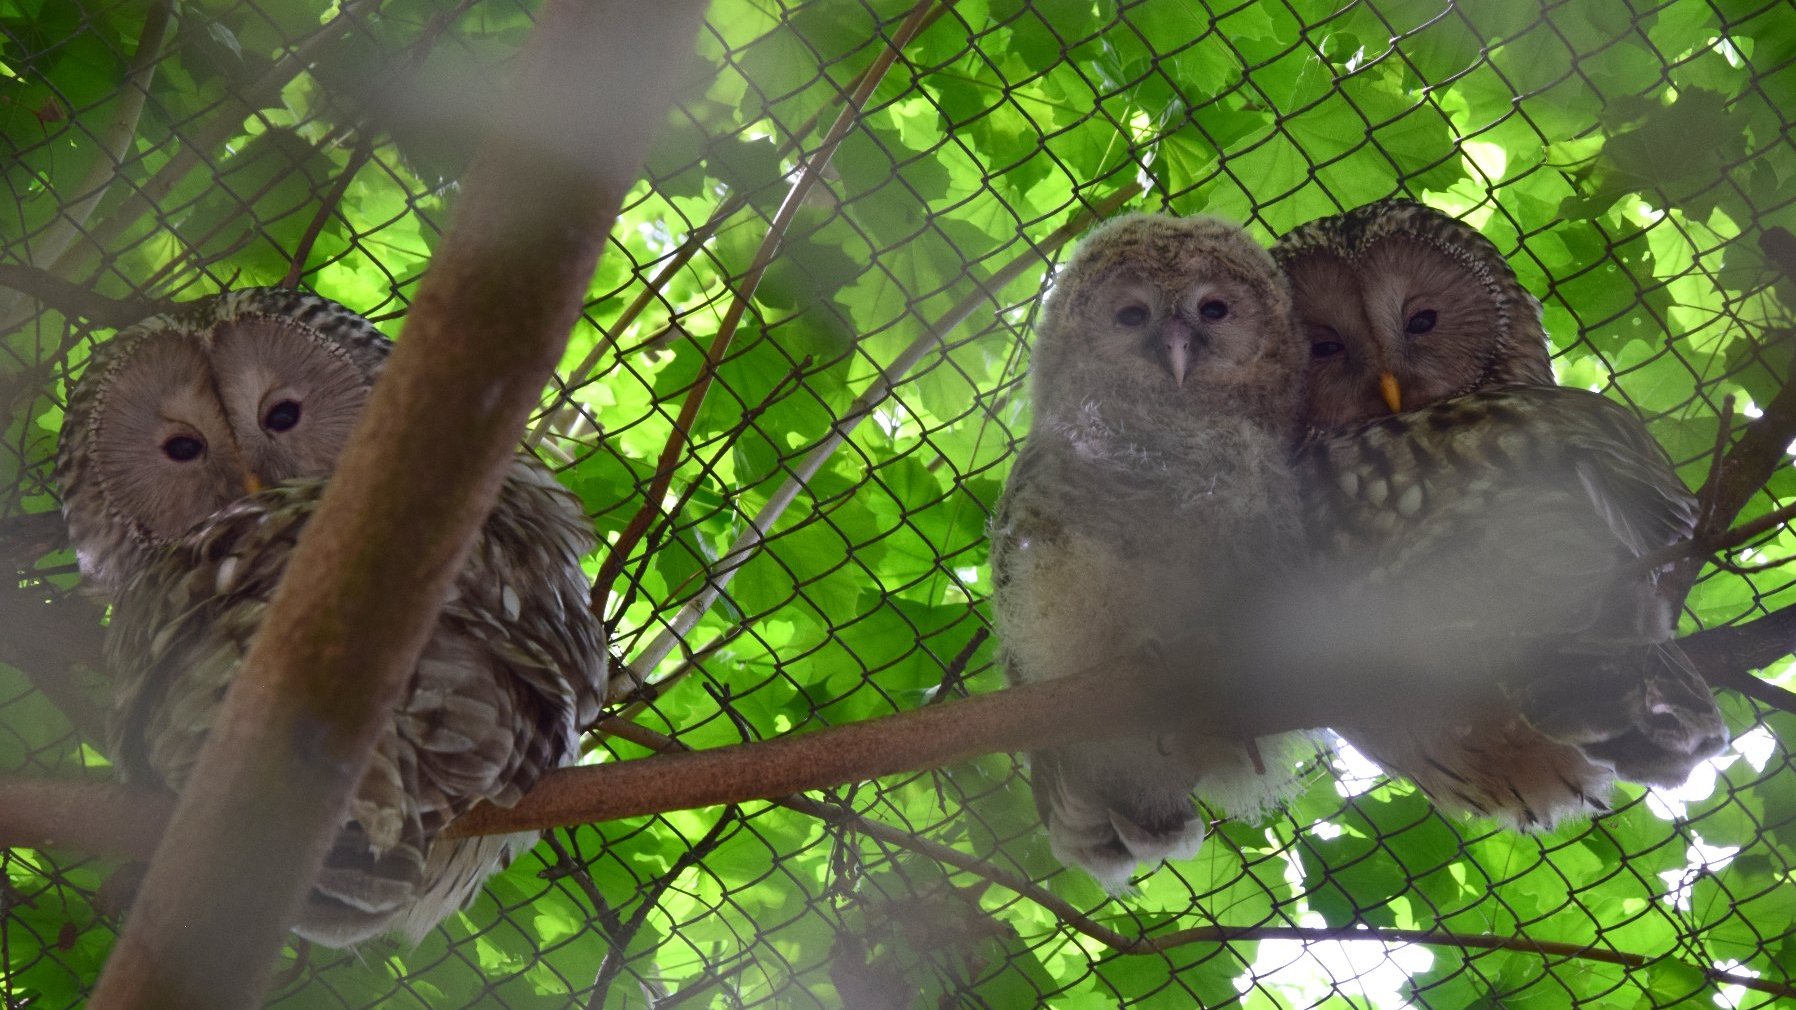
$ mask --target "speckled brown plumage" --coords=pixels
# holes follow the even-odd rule
[[[119,773],[132,781],[182,788],[298,540],[388,349],[372,326],[339,305],[293,291],[236,292],[128,330],[100,349],[73,394],[58,473],[84,573],[115,604],[105,650],[116,688],[110,747]],[[595,718],[608,684],[602,628],[587,609],[588,585],[579,563],[595,542],[578,502],[534,458],[520,455],[513,464],[351,801],[348,815],[294,929],[308,939],[339,947],[392,931],[416,938],[464,905],[490,874],[535,840],[533,835],[445,840],[443,827],[479,803],[514,804],[545,771],[577,758],[577,733]],[[170,454],[168,438],[197,443]]]
[[[1490,242],[1462,223],[1420,204],[1393,200],[1306,225],[1274,247],[1291,278],[1311,357],[1304,413],[1312,435],[1299,457],[1308,527],[1334,575],[1326,604],[1377,630],[1355,641],[1376,662],[1442,666],[1441,675],[1496,682],[1504,698],[1454,723],[1337,727],[1343,736],[1391,772],[1410,778],[1444,806],[1477,811],[1522,827],[1549,827],[1565,817],[1604,810],[1615,778],[1672,786],[1725,744],[1727,733],[1705,683],[1672,641],[1674,617],[1657,593],[1657,576],[1634,559],[1689,536],[1696,504],[1638,418],[1624,407],[1593,393],[1553,385],[1539,309]]]

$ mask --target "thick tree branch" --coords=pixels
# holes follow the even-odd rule
[[[1796,715],[1796,694],[1761,680],[1752,673],[1796,652],[1796,604],[1740,625],[1717,627],[1694,633],[1678,641],[1711,686],[1729,688],[1776,709]]]
[[[123,328],[170,307],[171,303],[129,299],[115,299],[101,295],[83,286],[63,280],[42,269],[14,264],[0,264],[0,286],[26,296],[72,319],[81,319],[110,328]]]
[[[252,1007],[265,984],[267,966],[326,851],[382,721],[430,632],[447,589],[494,497],[524,424],[576,321],[605,238],[687,63],[704,4],[697,0],[641,5],[619,0],[559,0],[545,6],[501,119],[468,173],[455,223],[426,274],[397,348],[291,561],[183,794],[91,1004],[95,1009]]]

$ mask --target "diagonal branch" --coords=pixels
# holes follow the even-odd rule
[[[708,576],[705,588],[684,605],[654,640],[632,659],[632,667],[647,675],[678,646],[717,600],[738,571],[759,551],[766,537],[815,474],[872,411],[886,400],[916,365],[979,308],[1027,270],[1047,260],[1060,247],[1140,194],[1140,184],[1131,183],[1092,205],[981,282],[905,348],[855,400],[827,434],[790,469],[789,474],[724,553]]]
[[[1796,651],[1796,604],[1743,624],[1706,629],[1680,639],[1679,644],[1696,665],[1710,685],[1729,688],[1778,710],[1796,714],[1796,694],[1754,676],[1753,671],[1764,668]]]
[[[27,262],[34,265],[54,262],[62,256],[79,234],[119,174],[137,132],[138,124],[173,23],[174,0],[156,0],[149,9],[107,130],[100,140],[98,156],[86,175],[67,192],[70,197],[50,226],[30,243]],[[0,297],[0,320],[11,316],[17,304],[16,296]]]
[[[956,0],[920,0],[890,39],[886,47],[865,74],[780,205],[748,269],[736,286],[735,295],[713,338],[694,384],[686,395],[640,507],[608,551],[594,584],[590,609],[603,620],[610,589],[633,550],[662,511],[662,504],[705,398],[762,277],[771,264],[795,216],[843,140],[858,121],[867,102],[903,49],[925,26],[930,9],[939,2],[952,3]]]
[[[704,7],[702,0],[669,0],[649,7],[620,0],[555,0],[544,7],[503,112],[467,175],[455,225],[431,262],[399,342],[318,508],[299,542],[185,789],[91,1003],[95,1010],[173,1006],[201,1009],[253,1006],[266,983],[266,969],[326,851],[380,728],[430,632],[446,592],[493,500],[529,414],[566,344],[608,233],[685,69]],[[595,111],[588,96],[609,96]]]
[[[63,280],[44,270],[15,264],[0,264],[0,286],[32,299],[71,319],[83,319],[108,328],[123,328],[170,307],[173,303],[107,297],[78,284]]]
[[[297,245],[291,258],[289,270],[282,282],[282,287],[295,288],[301,279],[315,243],[332,215],[336,213],[351,183],[373,154],[374,136],[370,131],[363,131],[356,146],[331,189],[325,196]]]
[[[558,413],[588,381],[601,359],[617,344],[618,340],[651,304],[658,300],[669,282],[678,274],[730,218],[750,203],[750,193],[738,191],[719,204],[702,224],[688,235],[617,317],[588,353],[558,384],[558,391],[541,412],[541,418],[525,440],[528,447],[535,449],[548,434]],[[813,114],[790,132],[778,149],[779,156],[785,156],[815,129],[821,117],[820,111]],[[850,81],[844,98],[851,99],[875,73],[883,75],[891,63],[877,58]],[[930,9],[912,36],[921,34],[948,12],[952,4],[938,4]]]

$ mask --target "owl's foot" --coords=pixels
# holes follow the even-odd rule
[[[1087,870],[1110,894],[1124,893],[1137,865],[1157,866],[1160,862],[1195,856],[1206,834],[1204,821],[1196,813],[1189,788],[1178,776],[1157,774],[1166,770],[1155,762],[1123,763],[1108,770],[1125,774],[1106,774],[1105,758],[1065,751],[1047,751],[1031,754],[1032,786],[1037,809],[1048,829],[1051,850],[1063,863]],[[1152,744],[1139,740],[1143,755]]]
[[[1194,814],[1180,823],[1140,824],[1116,809],[1080,809],[1076,814],[1092,814],[1091,819],[1079,819],[1072,810],[1063,809],[1056,812],[1069,815],[1058,817],[1048,825],[1051,850],[1064,863],[1082,868],[1112,894],[1124,893],[1138,865],[1154,868],[1164,861],[1186,859],[1196,856],[1206,836],[1205,822]]]
[[[1591,760],[1613,768],[1619,777],[1640,783],[1668,787],[1682,786],[1695,766],[1724,750],[1730,737],[1709,688],[1688,658],[1675,643],[1665,642],[1627,649],[1541,678],[1519,693],[1523,712],[1531,724],[1550,737],[1578,748]]]

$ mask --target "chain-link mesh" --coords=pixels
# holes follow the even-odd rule
[[[610,596],[615,650],[654,691],[622,683],[616,714],[639,728],[593,736],[594,761],[638,757],[670,744],[702,748],[852,722],[1000,686],[988,629],[985,523],[1028,418],[1020,386],[1041,279],[1085,214],[1132,207],[1233,216],[1265,240],[1301,222],[1399,192],[1426,199],[1480,226],[1545,303],[1562,382],[1601,390],[1638,408],[1694,488],[1709,475],[1723,397],[1736,396],[1735,426],[1762,415],[1788,374],[1791,284],[1758,252],[1761,234],[1796,223],[1790,109],[1796,108],[1796,6],[1782,0],[1512,2],[1087,0],[717,2],[699,42],[703,57],[618,225],[531,443],[582,497],[603,534],[630,547]],[[1164,867],[1118,901],[1049,855],[1018,758],[1000,755],[810,796],[558,830],[416,949],[376,941],[353,953],[289,947],[273,1006],[1369,1007],[1770,1006],[1787,998],[1796,952],[1796,793],[1785,713],[1722,691],[1735,745],[1677,793],[1622,788],[1611,815],[1534,837],[1443,814],[1351,753],[1317,752],[1304,793],[1270,824],[1222,822],[1197,858]],[[0,0],[0,128],[6,149],[0,318],[0,546],[22,575],[5,586],[98,635],[98,615],[77,596],[48,481],[67,380],[110,329],[72,322],[143,303],[290,278],[397,329],[441,229],[484,106],[503,85],[533,11],[515,0],[209,0],[177,6],[170,0]],[[0,857],[0,990],[10,1007],[78,1004],[115,938],[133,871],[68,852],[14,850]],[[11,627],[0,678],[0,769],[29,777],[105,775],[93,686],[65,672],[91,643],[39,643]],[[1789,569],[1752,569],[1793,549],[1779,534],[1735,553],[1691,594],[1686,629],[1739,624],[1793,603]],[[663,491],[655,473],[714,345],[718,365]],[[1744,515],[1784,503],[1793,471],[1781,466]],[[758,276],[738,327],[732,307]]]

